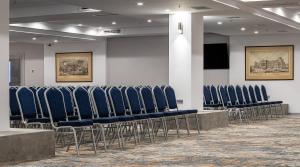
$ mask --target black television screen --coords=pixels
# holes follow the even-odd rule
[[[204,47],[204,69],[229,69],[229,60],[228,45],[225,43],[221,43],[217,44],[205,44]]]

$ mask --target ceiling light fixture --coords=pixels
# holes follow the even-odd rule
[[[82,24],[77,24],[77,26],[82,27],[84,25]]]
[[[57,43],[58,43],[58,40],[55,40],[52,42]]]
[[[170,9],[166,9],[165,12],[169,12],[168,13],[172,11]]]
[[[145,4],[142,2],[137,2],[137,6],[143,6]]]
[[[220,21],[217,22],[218,25],[222,25],[224,23]]]
[[[178,24],[178,32],[179,34],[183,34],[183,24],[184,23],[180,22]]]
[[[239,30],[244,31],[246,31],[246,29],[247,28],[243,27]]]
[[[152,23],[152,20],[150,19],[147,20],[148,23]]]
[[[259,34],[259,31],[255,30],[254,33],[255,34]]]
[[[101,12],[102,10],[97,9],[87,8],[83,7],[82,9],[81,7],[81,12],[85,13],[96,12]]]
[[[34,40],[34,41],[38,39],[35,37],[33,37],[32,40]]]
[[[117,24],[114,20],[112,23],[112,25],[116,25]]]

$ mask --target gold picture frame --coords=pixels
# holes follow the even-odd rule
[[[93,53],[91,52],[70,52],[66,53],[56,53],[55,57],[56,63],[56,82],[92,82],[93,80],[93,62],[92,57],[93,59]]]
[[[294,80],[294,45],[281,45],[279,46],[245,46],[245,80]]]

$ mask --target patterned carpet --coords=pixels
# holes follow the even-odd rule
[[[280,166],[284,167],[289,166],[300,166],[300,115],[291,115],[280,119],[254,123],[246,125],[231,125],[227,128],[216,129],[209,131],[201,131],[200,137],[195,130],[189,138],[183,133],[179,139],[174,135],[166,142],[161,140],[151,144],[146,141],[137,147],[132,144],[126,145],[126,150],[122,151],[117,148],[113,148],[106,152],[99,150],[97,156],[90,152],[85,152],[79,157],[75,156],[72,149],[68,154],[62,150],[58,151],[56,158],[34,162],[30,162],[16,165],[16,166],[39,167],[43,166],[52,167],[74,167],[78,166],[93,167],[108,166],[121,167],[129,166],[133,167],[146,166],[202,166],[206,167],[223,166],[231,167],[236,166],[248,166],[252,167],[261,166],[268,166],[273,167]]]

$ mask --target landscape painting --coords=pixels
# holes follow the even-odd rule
[[[245,73],[246,80],[294,80],[294,46],[289,45],[287,46],[264,46],[252,47],[254,46],[249,47],[249,46],[245,48]]]
[[[92,82],[92,52],[78,52],[74,53],[56,53],[56,81],[59,82]]]

